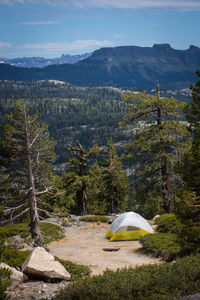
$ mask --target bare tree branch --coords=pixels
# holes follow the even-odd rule
[[[11,219],[5,220],[6,221],[1,221],[0,225],[1,224],[5,224],[10,222],[11,221],[12,222],[13,221],[24,214],[30,209],[28,208],[26,209]]]
[[[36,196],[46,193],[48,193],[52,188],[52,186],[51,186],[47,188],[46,186],[46,189],[40,192],[36,192]]]
[[[29,146],[29,150],[31,148],[39,136],[39,132],[32,141]]]
[[[185,185],[184,181],[180,178],[177,177],[174,173],[170,172],[170,176],[171,174],[181,185]]]
[[[26,205],[26,203],[24,203],[15,207],[5,207],[4,211],[5,215],[9,214],[10,212],[15,211],[20,208]]]

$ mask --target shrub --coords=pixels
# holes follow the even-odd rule
[[[11,236],[19,235],[27,240],[31,240],[31,236],[29,231],[28,224],[26,223],[16,223],[14,224],[9,224],[5,226],[0,227],[0,236],[4,234],[5,235],[8,237],[13,237]],[[65,235],[62,233],[61,232],[61,227],[55,224],[54,224],[47,222],[41,222],[40,225],[41,232],[43,236],[44,240],[44,243],[47,244],[51,242],[51,241],[63,239]]]
[[[181,245],[183,254],[186,255],[200,253],[200,225],[199,223],[189,222],[189,220],[187,224],[183,226],[183,228],[178,237],[180,245]]]
[[[30,253],[30,251],[29,250],[23,251],[17,250],[19,249],[13,248],[5,247],[3,254],[1,256],[1,262],[3,262],[7,264],[12,267],[16,268],[17,267],[21,268],[21,267],[24,262],[28,257]]]
[[[43,236],[44,240],[44,243],[47,244],[53,241],[62,239],[66,236],[62,233],[61,232],[61,227],[55,224],[54,224],[47,222],[41,222],[40,225],[41,232]]]
[[[141,242],[142,246],[142,252],[152,255],[154,257],[160,257],[165,261],[171,261],[177,257],[180,257],[181,255],[182,250],[180,245],[177,240],[177,236],[176,234],[168,233],[156,233],[154,234],[150,234],[143,237],[138,240]]]
[[[78,220],[82,221],[89,222],[102,222],[107,223],[109,220],[109,218],[105,216],[84,216],[86,217],[82,217]]]
[[[71,275],[71,279],[73,280],[88,276],[92,273],[91,272],[90,268],[86,266],[73,263],[67,260],[63,260],[55,256],[55,260],[59,261],[66,269]]]
[[[10,280],[9,280],[12,273],[11,271],[5,268],[0,268],[0,299],[2,300],[6,300],[10,298],[6,295],[6,293],[5,292],[7,288],[10,284]]]
[[[164,214],[159,217],[157,217],[155,221],[158,226],[157,230],[160,232],[173,233],[178,234],[181,230],[183,225],[181,223],[174,214]]]
[[[137,267],[135,269],[131,268],[118,269],[117,271],[106,271],[101,275],[86,278],[70,284],[66,289],[61,290],[57,296],[55,296],[54,300],[70,300],[74,299],[79,300],[119,300],[124,299],[129,300],[133,299],[140,300],[161,300],[177,299],[182,296],[195,293],[200,292],[200,270],[199,265],[200,255],[186,257],[178,260],[174,263],[168,263],[157,265],[149,265]]]
[[[9,224],[5,226],[0,227],[0,235],[4,234],[8,237],[14,236],[17,235],[22,235],[20,236],[25,237],[29,235],[30,234],[28,228],[28,224],[26,223],[16,223],[14,224]]]

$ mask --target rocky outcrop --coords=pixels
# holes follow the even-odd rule
[[[38,278],[50,280],[54,279],[59,280],[69,280],[71,276],[70,275],[63,266],[62,264],[57,261],[55,261],[54,257],[43,248],[41,247],[37,247],[32,251],[30,255],[24,263],[21,270],[31,278]]]
[[[28,280],[28,277],[26,275],[12,267],[11,267],[8,265],[4,263],[0,263],[0,268],[5,268],[9,269],[12,273],[10,278],[12,287],[18,285],[20,283]]]

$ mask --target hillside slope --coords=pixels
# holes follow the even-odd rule
[[[77,85],[100,86],[104,85],[108,86],[132,88],[151,88],[155,86],[155,81],[159,80],[162,88],[181,88],[188,87],[190,83],[194,83],[196,79],[195,71],[200,68],[200,47],[192,46],[186,50],[178,50],[174,49],[168,44],[162,44],[151,47],[125,46],[110,48],[102,48],[96,51],[88,58],[72,65],[68,64],[54,65],[43,68],[21,68],[15,67],[5,64],[0,64],[0,79],[5,80],[18,80],[26,81],[50,79],[65,81]]]

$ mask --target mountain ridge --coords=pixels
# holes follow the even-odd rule
[[[74,64],[51,65],[44,68],[19,68],[10,66],[3,64],[0,65],[0,79],[27,81],[34,80],[47,80],[51,79],[69,82],[71,84],[87,86],[107,86],[133,88],[148,88],[155,86],[155,82],[158,80],[163,88],[183,88],[188,87],[190,83],[194,83],[196,79],[195,71],[200,68],[200,48],[196,46],[192,45],[186,50],[180,50],[174,49],[168,44],[156,44],[151,47],[125,46],[101,48],[93,52],[91,56]]]
[[[64,54],[57,58],[53,58],[35,57],[30,57],[14,58],[10,59],[6,58],[0,58],[0,63],[3,63],[8,64],[13,66],[29,68],[42,68],[47,66],[50,65],[56,64],[56,65],[65,63],[72,64],[76,63],[81,60],[85,59],[91,55],[93,53],[84,53],[86,54],[78,55],[70,55],[68,54],[64,55]]]

